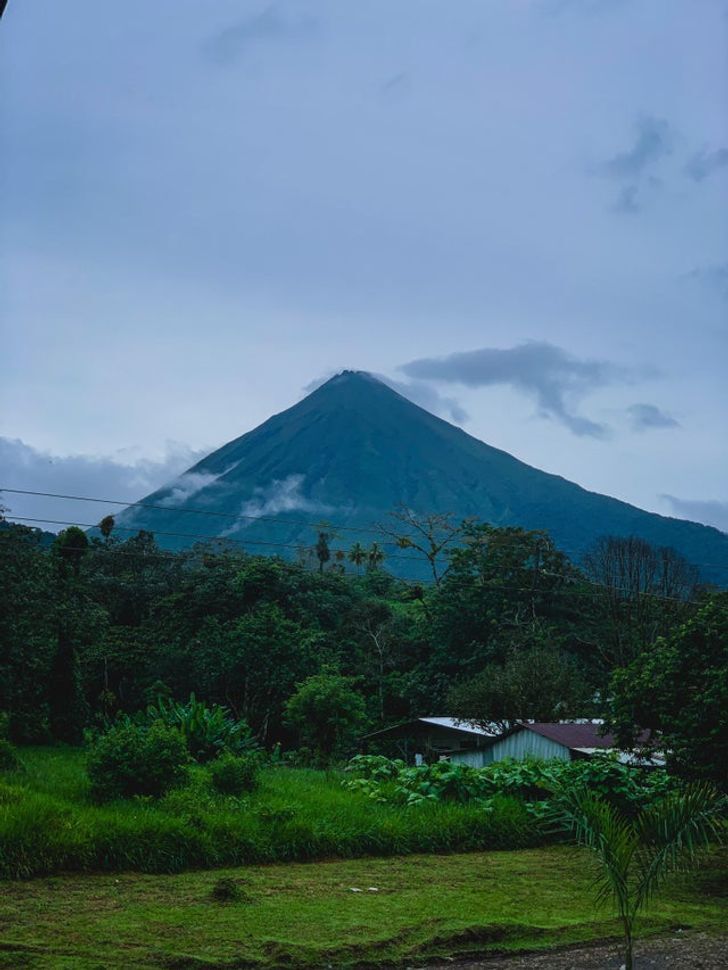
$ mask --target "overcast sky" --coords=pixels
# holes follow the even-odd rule
[[[192,460],[294,403],[311,382],[344,367],[373,371],[476,436],[538,467],[647,508],[728,527],[728,70],[728,8],[722,0],[261,0],[126,0],[10,0],[0,26],[0,91],[2,114],[2,337],[0,365],[0,484],[134,499],[185,468]],[[68,506],[0,497],[17,514],[69,515]]]

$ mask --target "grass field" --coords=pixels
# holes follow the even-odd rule
[[[341,773],[285,769],[265,769],[260,789],[243,800],[215,794],[203,769],[193,769],[189,784],[159,800],[125,800],[98,807],[89,800],[83,751],[55,748],[22,749],[23,772],[5,773],[0,788],[0,878],[25,878],[65,871],[134,871],[160,873],[232,865],[431,852],[440,853],[500,848],[515,849],[541,844],[544,837],[521,803],[504,797],[490,813],[478,805],[430,804],[409,808],[379,804],[341,787]]]
[[[532,949],[617,936],[620,929],[608,910],[595,911],[591,900],[589,860],[582,851],[560,846],[529,850],[263,866],[165,876],[130,874],[72,875],[5,884],[0,891],[0,966],[16,968],[98,968],[313,967],[342,967],[369,962],[401,963],[479,951]],[[643,935],[678,926],[717,933],[726,928],[725,873],[716,859],[688,882],[677,883],[657,900],[641,928]],[[210,889],[221,874],[237,879],[246,896],[241,902],[214,902]]]

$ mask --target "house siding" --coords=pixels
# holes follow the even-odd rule
[[[467,764],[473,767],[482,767],[493,762],[508,758],[520,759],[533,758],[544,760],[554,759],[571,760],[572,756],[570,750],[559,743],[528,730],[520,730],[504,738],[497,740],[484,749],[458,752],[453,752],[450,756],[451,761]]]

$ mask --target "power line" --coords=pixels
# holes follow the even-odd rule
[[[295,518],[282,518],[278,515],[263,514],[257,515],[234,514],[192,507],[169,506],[143,502],[128,502],[103,498],[82,496],[0,487],[0,493],[9,493],[30,496],[89,502],[100,504],[121,506],[125,508],[140,508],[168,512],[175,512],[187,514],[196,514],[238,521],[265,521],[310,527],[319,530],[327,520],[312,521]],[[381,530],[371,527],[362,527],[331,524],[331,528],[340,531],[375,534],[381,536]]]
[[[352,526],[330,523],[325,520],[315,521],[295,518],[282,518],[278,515],[250,515],[226,513],[200,508],[184,508],[180,506],[169,506],[143,502],[129,502],[103,498],[12,488],[0,487],[0,494],[9,493],[35,497],[45,497],[57,499],[90,502],[98,504],[115,505],[125,508],[141,508],[156,511],[201,515],[237,521],[268,521],[283,525],[299,525],[319,530],[328,525],[333,531],[375,534],[384,543],[388,534],[380,528]],[[162,532],[154,529],[155,534],[173,537],[216,539],[255,545],[269,545],[299,549],[299,544],[287,544],[260,540],[236,539],[226,536],[197,535],[172,532]],[[13,515],[12,518],[19,521],[30,521],[71,525],[76,523],[47,519],[36,519]],[[726,563],[691,563],[693,566],[728,570]],[[502,544],[506,539],[516,544],[522,541],[520,537],[498,537],[497,542]],[[130,531],[138,531],[140,527],[125,527],[115,523],[115,528]],[[388,558],[409,559],[416,562],[416,557],[400,557],[390,554]],[[79,526],[85,528],[98,528],[98,523]]]
[[[641,597],[646,597],[683,604],[687,602],[684,598],[623,587],[610,587],[580,576],[578,582],[594,588],[594,592],[572,586],[544,589],[533,585],[521,587],[478,581],[467,583],[447,580],[450,587],[488,592],[496,591],[529,593],[533,595],[571,595],[581,597],[591,594],[596,596],[596,590],[628,593]],[[144,560],[159,559],[184,564],[183,557],[191,557],[195,554],[187,550],[163,552],[132,552],[99,546],[91,547],[91,552],[99,552],[103,555],[136,558]],[[159,532],[155,534],[173,537],[206,539],[213,542],[232,542],[243,545],[244,540],[220,539],[219,537],[181,533]],[[27,517],[16,517],[24,521],[89,528],[89,524],[58,520],[38,519]],[[395,580],[415,588],[432,584],[430,579],[393,576]],[[274,547],[301,550],[300,545],[264,541],[253,543]],[[556,578],[568,584],[570,578],[541,568],[535,575]],[[425,565],[423,559],[386,554],[385,559],[393,559]],[[224,552],[202,552],[205,556],[222,557]],[[136,528],[121,526],[122,531],[137,532]]]
[[[236,539],[231,537],[206,534],[173,532],[154,529],[153,535],[174,538],[194,539],[220,543],[231,542],[241,546],[256,545],[297,550],[306,547],[299,543],[285,543],[266,540]],[[85,523],[66,520],[60,520],[19,516],[13,516],[13,521],[40,523],[51,525],[73,526],[83,529],[97,528],[98,523]],[[403,556],[387,553],[387,558],[410,562],[421,562],[420,558],[413,556]],[[115,524],[113,529],[136,533],[140,531],[139,526],[124,526]]]

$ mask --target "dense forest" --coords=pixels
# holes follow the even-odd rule
[[[656,549],[639,539],[603,538],[578,567],[557,550],[547,534],[468,521],[457,525],[444,516],[403,519],[395,515],[383,542],[334,551],[328,533],[320,530],[298,562],[249,554],[217,543],[177,553],[161,550],[150,532],[117,540],[112,518],[102,521],[97,539],[71,526],[48,546],[40,531],[5,522],[0,533],[0,710],[7,736],[18,743],[82,742],[85,734],[101,731],[123,713],[132,714],[162,700],[196,697],[226,707],[269,750],[278,745],[303,760],[352,754],[365,732],[416,715],[448,714],[507,724],[522,717],[541,720],[605,715],[627,743],[642,726],[662,732],[683,769],[718,777],[728,729],[727,594],[699,587],[696,569],[670,549]],[[426,561],[433,578],[428,584],[403,581],[388,573],[385,541]],[[311,728],[322,708],[342,714],[328,744]]]

